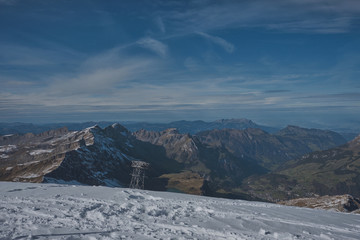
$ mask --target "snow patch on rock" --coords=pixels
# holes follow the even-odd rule
[[[18,147],[15,145],[4,145],[0,146],[0,152],[7,153],[12,151],[16,149]]]
[[[40,150],[35,150],[30,152],[29,154],[33,156],[33,155],[37,155],[46,153],[50,153],[54,150],[52,149],[38,149]]]

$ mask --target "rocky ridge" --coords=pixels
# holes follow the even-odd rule
[[[37,135],[29,133],[22,136],[18,135],[6,136],[0,136],[0,156],[1,160],[0,164],[1,180],[6,181],[15,181],[38,182],[42,181],[44,175],[51,172],[59,166],[64,159],[67,152],[75,150],[81,147],[93,144],[94,139],[88,128],[80,132],[74,131],[70,132],[65,128],[60,129],[48,131]]]
[[[278,204],[282,204],[282,205],[302,207],[320,209],[329,210],[339,212],[357,213],[360,214],[360,199],[347,194],[343,195],[327,196],[320,196],[313,198],[308,198],[290,199],[292,200],[278,202]]]

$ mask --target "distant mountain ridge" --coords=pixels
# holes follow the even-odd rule
[[[136,122],[126,122],[120,123],[130,131],[134,132],[141,129],[152,131],[162,131],[171,128],[176,128],[181,133],[187,133],[194,134],[201,131],[216,129],[232,128],[236,129],[257,128],[263,129],[265,131],[270,132],[274,132],[278,130],[277,128],[259,125],[250,120],[244,118],[242,119],[222,119],[211,122],[207,122],[199,120],[195,121],[188,121],[184,120],[167,123],[158,123]],[[0,135],[13,134],[23,134],[31,132],[35,134],[66,126],[70,131],[78,131],[92,126],[97,125],[103,128],[115,123],[109,121],[91,122],[73,123],[60,123],[42,124],[20,123],[0,123]]]
[[[218,130],[218,129],[201,132],[196,135],[204,143],[214,146],[222,146],[237,157],[247,156],[249,158],[255,159],[257,163],[264,167],[272,170],[279,166],[287,161],[297,158],[303,155],[303,154],[318,150],[324,150],[346,143],[346,141],[341,135],[334,132],[315,129],[309,129],[293,126],[289,126],[273,134],[270,134],[260,129],[248,128],[244,130],[230,129],[226,129]]]
[[[246,118],[242,118],[238,119],[222,119],[210,122],[200,120],[192,121],[188,121],[184,120],[167,123],[129,122],[121,122],[122,125],[132,132],[134,132],[143,129],[150,131],[155,131],[159,132],[171,128],[176,128],[181,133],[189,133],[193,135],[199,132],[216,129],[236,129],[243,130],[247,128],[258,128],[270,133],[274,133],[280,130],[280,128],[268,126],[260,125]],[[0,123],[0,135],[17,134],[25,134],[30,132],[36,134],[55,129],[66,127],[71,131],[78,131],[95,125],[104,128],[116,122],[109,121],[101,121],[97,122],[93,121],[74,123],[69,122],[59,123],[37,124],[16,122],[14,123]],[[341,134],[348,142],[359,134],[359,130],[349,129],[332,129],[332,130]]]
[[[216,129],[227,129],[225,128],[234,129],[240,129],[242,130],[248,128],[258,128],[268,132],[274,132],[278,130],[277,128],[259,125],[248,119],[243,118],[241,119],[224,119],[218,120],[211,122],[199,121],[201,120],[195,121],[177,121],[165,124],[153,123],[143,123],[123,124],[131,131],[136,131],[142,129],[153,131],[162,131],[171,128],[175,128],[181,133],[186,133],[195,134],[202,131]]]

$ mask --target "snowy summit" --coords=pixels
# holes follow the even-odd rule
[[[40,184],[1,182],[0,187],[1,194],[0,199],[0,239],[359,239],[360,227],[360,215],[284,206],[267,203],[212,198],[165,192],[157,192],[136,190],[121,188],[97,187],[73,185]]]

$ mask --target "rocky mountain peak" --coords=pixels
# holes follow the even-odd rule
[[[196,144],[192,136],[188,134],[180,134],[176,128],[170,128],[160,132],[157,132],[142,130],[135,132],[134,135],[138,140],[145,142],[149,142],[156,145],[164,147],[169,158],[173,158],[180,162],[190,162],[198,158],[198,149]]]
[[[131,134],[125,127],[118,123],[114,123],[114,124],[105,128],[104,131],[107,134],[105,135],[115,138],[119,138],[117,137],[123,136],[123,137],[131,135]]]
[[[278,132],[279,135],[287,135],[296,134],[307,131],[308,130],[310,129],[302,128],[297,126],[291,125],[286,126],[284,129],[283,129]]]
[[[116,131],[124,132],[128,132],[128,131],[125,127],[118,123],[115,123],[111,125],[112,128],[118,130]]]
[[[63,128],[59,128],[57,129],[51,130],[38,134],[39,137],[58,136],[64,135],[65,134],[69,132],[68,128],[66,127],[61,127]]]
[[[360,148],[360,135],[358,135],[358,136],[348,143],[348,144],[350,148],[354,148],[356,149]]]
[[[96,125],[86,128],[83,130],[81,131],[83,132],[87,132],[94,133],[98,132],[102,130],[100,126],[96,124]]]
[[[352,143],[356,144],[360,144],[360,135],[359,135],[351,141]]]
[[[161,134],[180,134],[178,130],[176,129],[178,128],[169,128],[161,132]]]

